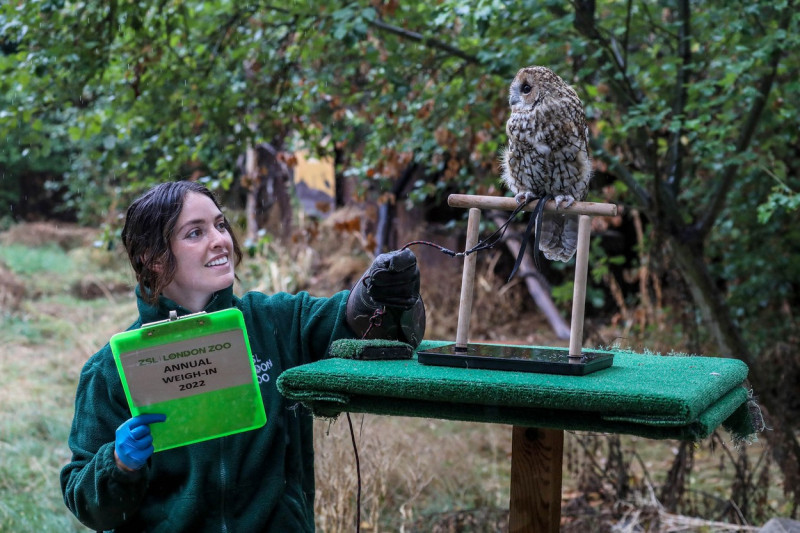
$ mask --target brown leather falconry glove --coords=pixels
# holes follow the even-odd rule
[[[347,303],[346,314],[347,323],[359,338],[364,337],[368,339],[390,339],[405,342],[414,347],[418,346],[423,337],[425,329],[425,309],[420,294],[420,275],[415,255],[408,249],[398,251],[393,251],[379,255],[370,267],[352,289]]]

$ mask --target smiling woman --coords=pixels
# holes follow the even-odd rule
[[[234,252],[234,242],[227,221],[213,200],[201,194],[189,192],[185,199],[183,208],[176,224],[177,229],[170,238],[170,248],[179,260],[172,279],[163,289],[164,295],[194,312],[202,310],[214,293],[231,285],[234,281],[234,265],[229,259]],[[237,263],[240,257],[241,252],[237,252]]]
[[[182,181],[160,184],[131,203],[121,236],[138,282],[136,291],[139,316],[129,329],[136,329],[145,324],[201,311],[212,312],[235,307],[242,312],[254,361],[258,361],[258,380],[268,421],[262,428],[154,453],[151,425],[165,422],[164,414],[148,413],[132,417],[110,348],[107,344],[85,364],[76,393],[75,412],[69,442],[73,459],[62,469],[61,482],[66,504],[80,521],[94,530],[135,531],[313,531],[314,474],[311,414],[293,407],[278,392],[274,382],[283,370],[321,358],[336,339],[358,337],[397,339],[416,347],[422,339],[425,323],[415,256],[408,250],[380,255],[352,291],[342,291],[328,298],[315,298],[306,293],[268,295],[253,291],[239,297],[233,294],[234,270],[243,257],[238,242],[213,194],[197,182]],[[380,314],[383,322],[373,324],[369,318]]]
[[[213,293],[233,283],[234,269],[243,257],[238,241],[213,194],[206,187],[193,182],[183,181],[165,183],[150,190],[132,203],[128,210],[125,225],[122,231],[122,240],[132,264],[140,287],[144,289],[144,298],[149,304],[157,303],[159,294],[163,294],[192,311],[200,311]],[[216,270],[215,283],[208,284],[200,274],[206,272],[196,267],[199,260],[202,268],[211,267],[205,263],[215,260],[215,267],[223,265],[227,268]],[[185,261],[178,258],[185,254]],[[230,264],[231,254],[234,262]]]

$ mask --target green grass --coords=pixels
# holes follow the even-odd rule
[[[12,272],[25,276],[43,273],[57,273],[71,270],[71,262],[67,253],[55,244],[34,248],[18,244],[11,244],[0,247],[0,258]]]
[[[0,399],[2,401],[0,431],[0,531],[78,531],[83,529],[67,510],[62,499],[58,473],[70,457],[66,442],[73,411],[70,396],[74,394],[75,377],[64,379],[65,364],[56,358],[51,361],[45,352],[20,347],[0,358],[2,369],[0,376]]]
[[[19,278],[25,281],[28,293],[48,293],[69,292],[74,277],[70,277],[69,274],[78,275],[78,271],[74,266],[69,255],[59,247],[54,245],[33,248],[15,244],[0,246],[0,261]]]
[[[51,404],[53,400],[39,401],[35,399],[15,409],[14,416],[5,416],[0,428],[0,434],[5,437],[0,444],[3,459],[0,465],[0,531],[80,531],[84,529],[66,509],[62,500],[59,479],[56,474],[68,458],[65,445],[69,426],[64,424],[65,417],[71,419],[71,410]]]
[[[83,277],[92,276],[97,279],[125,279],[128,273],[106,268],[115,261],[91,260],[93,251],[75,250],[67,252],[56,246],[28,247],[16,244],[0,246],[0,260],[26,286],[26,295],[18,310],[0,309],[0,449],[0,532],[40,531],[47,532],[87,531],[65,507],[60,486],[59,471],[71,459],[67,440],[73,416],[74,396],[82,363],[106,342],[109,335],[132,322],[135,306],[132,302],[112,301],[105,298],[87,301],[72,297],[71,285]]]

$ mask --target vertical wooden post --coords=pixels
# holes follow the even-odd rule
[[[529,428],[514,426],[512,434],[512,452],[509,529],[509,533],[558,533],[560,528],[562,474],[563,430],[536,428]]]
[[[569,357],[581,357],[582,352],[585,306],[586,290],[588,270],[589,245],[591,229],[591,217],[587,215],[580,215],[578,222],[578,235],[575,270],[569,349]]]
[[[464,265],[462,275],[461,293],[460,300],[456,339],[455,351],[466,351],[468,343],[471,312],[473,300],[474,276],[477,257],[476,253],[468,254],[464,259]],[[477,244],[478,240],[481,212],[479,208],[471,208],[469,211],[465,250],[469,250]]]

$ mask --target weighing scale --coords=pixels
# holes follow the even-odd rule
[[[473,298],[474,277],[477,254],[473,253],[466,256],[464,260],[456,340],[455,344],[417,352],[420,364],[574,375],[586,375],[611,366],[613,362],[613,353],[585,351],[582,348],[590,233],[591,229],[591,216],[616,216],[617,205],[588,202],[576,202],[568,208],[556,209],[554,200],[549,200],[545,206],[545,210],[578,216],[578,236],[569,349],[542,347],[520,347],[473,343],[468,342],[470,318]],[[497,209],[512,211],[518,207],[514,198],[452,194],[448,198],[448,204],[452,207],[469,208],[465,250],[470,250],[477,244],[482,209]],[[529,204],[522,210],[531,212],[535,205]]]

